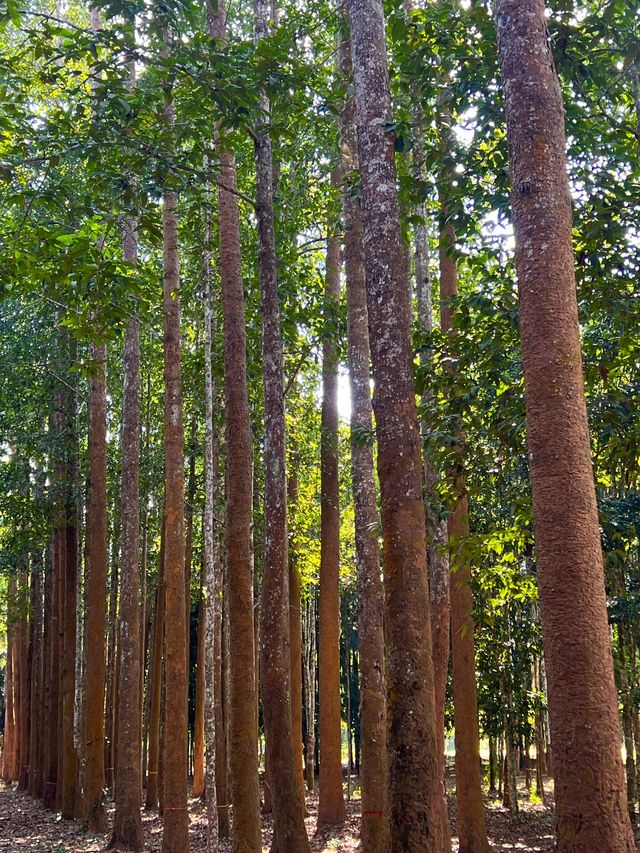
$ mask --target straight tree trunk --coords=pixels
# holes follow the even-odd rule
[[[462,430],[458,429],[459,444],[455,466],[449,473],[453,494],[453,503],[448,521],[449,558],[451,575],[450,586],[450,626],[454,709],[456,798],[458,809],[458,829],[460,853],[489,853],[482,796],[482,782],[477,698],[473,606],[471,586],[471,567],[465,542],[469,534],[468,501],[465,472],[462,461]],[[455,233],[451,221],[446,221],[448,212],[446,198],[452,175],[447,156],[451,143],[451,118],[447,107],[441,103],[439,118],[443,164],[441,171],[440,188],[442,219],[446,222],[440,235],[439,255],[440,271],[441,328],[452,340],[454,335],[453,321],[458,287],[457,265],[455,258]]]
[[[78,516],[77,500],[75,495],[78,484],[78,459],[79,451],[76,427],[77,408],[75,391],[67,394],[67,405],[65,415],[66,474],[65,493],[65,548],[62,613],[63,646],[61,683],[62,695],[62,741],[60,746],[62,758],[61,793],[62,818],[71,819],[77,816],[78,780],[78,759],[75,740],[75,715],[77,636],[78,534],[77,526]]]
[[[39,746],[42,727],[42,627],[43,613],[42,588],[43,566],[42,555],[40,551],[35,558],[32,579],[32,599],[31,603],[32,625],[31,711],[30,730],[30,743],[29,750],[30,754],[29,795],[37,799],[40,795],[41,779],[41,771]],[[8,696],[7,672],[5,668],[5,700]],[[5,704],[5,732],[7,708]],[[7,650],[7,664],[9,659],[9,654]]]
[[[30,606],[31,602],[29,578],[29,574],[26,570],[20,573],[18,586],[21,611],[19,625],[20,649],[20,665],[19,669],[20,687],[20,701],[19,705],[20,727],[20,759],[18,779],[18,790],[28,791],[29,782],[30,758],[31,688],[32,648],[30,640],[32,620],[30,614]]]
[[[61,570],[62,534],[60,526],[54,530],[52,548],[52,565],[49,589],[49,601],[45,600],[45,608],[49,604],[47,623],[48,623],[48,632],[45,628],[45,652],[47,704],[46,709],[46,734],[44,764],[45,781],[43,795],[43,805],[50,810],[55,810],[58,779],[58,727],[60,679],[60,664],[58,643],[59,633],[59,596],[60,586],[59,579]]]
[[[180,341],[180,309],[179,296],[180,280],[177,205],[177,196],[171,189],[163,191],[163,274],[164,296],[164,366],[165,492],[165,664],[166,668],[163,767],[164,792],[163,807],[164,822],[162,848],[163,853],[186,853],[189,849],[189,827],[187,777],[188,719],[187,712],[188,692],[185,568],[184,505],[184,440]],[[174,121],[174,111],[169,85],[165,90],[164,118],[167,129],[172,132]],[[168,53],[168,36],[165,32],[165,44]]]
[[[142,781],[141,774],[141,730],[140,669],[141,663],[139,537],[140,497],[139,482],[140,460],[140,320],[135,316],[129,320],[125,335],[123,366],[124,382],[122,424],[122,480],[121,491],[122,533],[120,587],[119,673],[117,699],[118,738],[115,773],[115,816],[109,848],[142,851],[144,846],[141,816]],[[123,238],[123,253],[125,262],[135,265],[137,254],[137,240],[136,223],[129,219],[125,224]]]
[[[158,809],[159,800],[160,727],[164,638],[165,608],[164,554],[165,550],[165,511],[163,506],[158,576],[156,591],[153,636],[148,689],[150,696],[149,721],[149,737],[147,783],[145,809]]]
[[[217,490],[217,434],[214,422],[214,391],[212,364],[212,349],[214,330],[214,304],[211,283],[212,242],[211,213],[208,203],[205,212],[205,231],[202,274],[203,281],[205,341],[204,347],[205,421],[205,501],[203,521],[204,556],[204,599],[201,603],[199,630],[204,639],[203,645],[205,678],[202,685],[204,689],[205,781],[207,817],[207,853],[218,853],[220,821],[218,809],[219,775],[226,779],[226,774],[219,765],[219,755],[216,749],[219,733],[217,729],[216,706],[222,707],[221,678],[216,679],[217,665],[216,653],[220,653],[220,646],[216,642],[215,630],[220,626],[221,594],[219,555],[219,538],[214,531]]]
[[[15,637],[15,628],[12,610],[16,592],[16,584],[15,577],[11,576],[8,582],[7,597],[7,644],[5,678],[5,724],[4,728],[2,778],[7,784],[15,780],[15,756],[16,720],[17,708],[14,703],[15,689],[15,676],[13,668]]]
[[[206,635],[206,599],[204,593],[204,584],[201,584],[201,592],[198,610],[197,654],[196,667],[196,684],[194,713],[193,762],[193,780],[191,794],[194,798],[201,798],[205,791],[205,691],[206,677],[205,673]]]
[[[620,729],[607,616],[601,544],[584,391],[572,240],[572,213],[567,171],[562,97],[551,54],[543,0],[496,0],[495,10],[505,103],[520,302],[519,307],[527,412],[529,460],[533,495],[536,554],[553,749],[556,807],[556,834],[559,853],[597,850],[601,853],[620,853],[634,850],[620,749]]]
[[[303,680],[306,724],[305,759],[305,774],[307,790],[312,793],[315,789],[315,753],[316,749],[315,728],[316,684],[316,596],[314,588],[308,594],[305,604],[305,618],[303,622],[304,662],[304,676]]]
[[[302,658],[301,581],[295,537],[289,533],[289,616],[291,691],[291,715],[292,745],[299,798],[306,816],[303,749],[303,726],[302,707],[303,703]],[[288,504],[290,516],[293,519],[298,500],[298,477],[296,472],[297,460],[294,453],[292,468],[288,476]]]
[[[268,125],[270,105],[264,90],[260,95],[261,118],[255,137],[256,189],[256,211],[259,241],[258,261],[261,297],[264,403],[264,462],[265,484],[264,515],[264,559],[262,583],[261,628],[261,674],[263,693],[263,713],[266,742],[266,762],[270,772],[274,820],[273,853],[305,853],[310,850],[304,822],[303,805],[298,788],[292,743],[290,682],[288,548],[287,526],[286,435],[284,400],[284,360],[277,281],[277,263],[274,224],[273,155]],[[257,45],[269,34],[269,18],[271,7],[269,0],[254,0],[254,38]]]
[[[106,817],[103,799],[105,783],[104,749],[105,731],[104,709],[106,674],[105,643],[107,548],[106,465],[107,460],[106,433],[107,414],[106,345],[91,345],[92,370],[89,397],[89,481],[88,532],[85,591],[85,628],[84,651],[85,660],[84,715],[83,815],[91,829],[97,832],[106,832]]]
[[[373,430],[370,382],[370,356],[364,261],[361,201],[353,194],[351,182],[358,167],[354,99],[350,96],[343,105],[341,127],[343,185],[344,253],[347,295],[347,324],[349,371],[351,394],[351,461],[355,522],[356,562],[358,577],[358,636],[360,657],[362,754],[360,771],[361,801],[361,841],[363,848],[371,853],[385,853],[389,844],[387,796],[386,712],[383,615],[384,601],[377,530],[379,523],[372,447],[369,438]],[[352,76],[351,45],[346,39],[340,46],[342,76],[347,84]]]
[[[412,372],[412,353],[409,334],[411,315],[406,257],[400,228],[393,135],[386,131],[391,115],[385,40],[384,13],[381,0],[347,0],[351,30],[363,211],[365,262],[370,340],[375,388],[374,393],[384,548],[386,629],[387,635],[387,721],[391,851],[431,851],[441,853],[445,846],[442,830],[444,806],[438,759],[439,745],[435,725],[434,681],[425,540],[425,523],[419,429]]]
[[[340,661],[339,533],[338,416],[337,402],[338,368],[337,344],[328,330],[336,327],[332,321],[338,305],[340,290],[341,238],[332,221],[329,226],[326,261],[325,295],[326,307],[322,362],[321,480],[321,549],[319,595],[319,643],[318,656],[319,678],[319,735],[320,757],[318,825],[342,824],[346,818],[343,790],[341,751]]]
[[[220,166],[220,180],[218,196],[218,218],[223,312],[224,370],[226,413],[225,436],[227,467],[227,492],[225,526],[226,538],[230,678],[229,683],[231,782],[233,811],[233,845],[235,853],[258,853],[261,849],[260,800],[258,769],[258,745],[256,673],[251,546],[252,486],[252,444],[247,386],[245,319],[235,161],[219,134],[217,144]],[[208,35],[223,42],[226,36],[226,10],[222,1],[207,5]]]
[[[443,781],[443,795],[446,799],[445,779],[446,769],[444,746],[445,707],[449,662],[450,634],[450,574],[447,521],[435,510],[436,486],[440,478],[429,451],[426,447],[423,453],[426,524],[434,675],[436,720],[436,734],[442,741],[442,748],[438,754],[441,777]],[[416,207],[417,221],[414,227],[417,323],[429,334],[433,328],[429,241],[426,205],[422,202]],[[425,117],[418,82],[412,84],[411,93],[414,146],[412,150],[414,175],[419,181],[427,180],[425,164]],[[420,362],[424,369],[432,362],[432,355],[423,348],[420,353]],[[430,430],[428,420],[423,416],[421,427],[423,445],[427,442]],[[446,820],[443,830],[449,848],[450,829],[445,799],[444,816]],[[413,0],[405,0],[405,12],[410,16],[413,9]],[[420,403],[426,408],[431,401],[424,395]]]
[[[205,638],[205,731],[206,797],[208,828],[207,833],[208,853],[217,853],[219,839],[227,839],[230,833],[228,779],[227,741],[224,710],[225,700],[223,684],[222,645],[222,615],[223,570],[220,551],[220,536],[215,527],[215,507],[220,497],[219,456],[219,440],[214,411],[217,390],[214,384],[211,359],[216,327],[214,295],[211,281],[212,235],[210,212],[207,210],[203,270],[205,329],[205,469],[204,552],[205,580],[206,587]]]
[[[117,671],[118,667],[117,648],[119,640],[118,619],[118,598],[121,527],[121,513],[116,509],[114,522],[111,534],[111,565],[109,583],[107,622],[106,688],[105,711],[105,788],[113,794],[114,780],[116,726],[117,707],[114,698],[117,694]]]

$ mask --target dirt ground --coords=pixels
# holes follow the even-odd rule
[[[4,853],[94,853],[104,850],[108,841],[108,836],[87,836],[80,824],[62,820],[60,816],[46,811],[28,796],[15,790],[15,786],[0,785],[0,850]],[[487,820],[492,849],[496,853],[550,853],[553,849],[553,810],[530,802],[523,797],[520,816],[514,819],[496,802],[487,802]],[[359,800],[354,799],[349,803],[347,823],[338,830],[318,833],[316,827],[317,800],[310,796],[307,826],[314,853],[351,853],[358,848],[358,828]],[[202,853],[205,849],[205,816],[201,802],[193,800],[191,804],[191,853]],[[160,851],[162,821],[157,815],[144,813],[143,817],[147,851]],[[271,831],[269,817],[264,817],[263,850],[268,851]],[[454,850],[458,850],[455,835],[455,805],[452,801],[451,808]],[[221,851],[231,851],[229,842],[221,844]]]

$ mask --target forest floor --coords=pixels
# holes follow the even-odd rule
[[[89,836],[78,823],[62,820],[60,816],[46,811],[27,795],[0,783],[0,852],[8,853],[98,853],[105,850],[108,836]],[[487,821],[492,850],[496,853],[550,853],[553,849],[553,810],[538,803],[529,802],[522,790],[520,817],[514,818],[497,802],[487,802]],[[307,826],[313,853],[353,853],[358,847],[358,829],[359,799],[352,799],[348,806],[348,821],[340,830],[316,832],[317,797],[310,797]],[[191,800],[191,853],[204,853],[206,818],[201,801]],[[160,851],[162,822],[156,813],[144,813],[143,818],[146,842],[145,851]],[[263,850],[268,851],[271,832],[270,818],[264,817]],[[455,803],[451,802],[454,840],[453,849],[458,850],[455,835]],[[231,849],[230,843],[222,843],[219,848],[226,853]],[[640,850],[640,837],[637,837],[637,849]]]

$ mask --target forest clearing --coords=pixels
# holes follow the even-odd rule
[[[0,0],[0,851],[160,851],[164,853],[507,853],[634,853],[638,848],[640,782],[640,5],[630,0]]]

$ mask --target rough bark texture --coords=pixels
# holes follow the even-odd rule
[[[53,639],[57,631],[57,613],[55,589],[55,581],[57,569],[57,547],[58,537],[55,531],[51,543],[50,552],[51,556],[45,580],[44,612],[45,618],[43,642],[43,657],[45,692],[44,722],[45,734],[43,760],[43,782],[42,801],[45,808],[53,808],[55,801],[57,762],[57,739],[53,736],[57,729],[57,699],[54,704],[54,690],[57,697],[57,681],[54,677],[54,656],[52,652]],[[17,716],[17,685],[14,685],[14,708]],[[14,658],[13,676],[15,682],[17,678],[17,671]],[[17,741],[14,745],[14,762],[17,754]],[[18,644],[14,639],[14,650]],[[17,726],[14,737],[17,737]]]
[[[252,447],[247,388],[246,364],[245,315],[242,274],[235,162],[233,156],[224,146],[224,140],[219,138],[220,182],[218,197],[218,217],[223,310],[224,368],[226,412],[227,485],[226,520],[227,587],[229,610],[229,645],[230,673],[229,684],[231,780],[233,810],[233,844],[235,853],[258,853],[261,849],[260,805],[258,765],[257,692],[253,675],[256,671],[251,547],[252,483]],[[225,40],[226,10],[220,0],[216,6],[208,5],[208,27],[210,37]]]
[[[193,756],[193,778],[191,796],[197,798],[202,797],[205,791],[205,686],[206,682],[205,669],[205,660],[206,648],[205,644],[206,628],[206,599],[202,591],[198,608],[197,650],[196,669],[196,684],[194,714]]]
[[[302,630],[301,607],[301,580],[297,557],[296,543],[293,536],[289,534],[289,606],[290,666],[291,722],[292,746],[298,792],[303,811],[306,816],[303,751],[303,723],[302,708],[303,700],[302,677]],[[298,499],[298,478],[295,470],[290,470],[288,477],[288,504],[290,516],[293,517]],[[294,453],[293,467],[295,468],[296,462]]]
[[[204,695],[206,804],[207,814],[207,853],[218,853],[219,821],[217,807],[217,797],[216,706],[222,699],[216,679],[216,644],[215,629],[219,618],[221,586],[219,582],[219,539],[214,532],[214,512],[217,493],[216,482],[217,435],[214,424],[214,388],[212,375],[213,309],[213,300],[211,284],[211,226],[210,211],[207,207],[205,242],[203,257],[204,317],[205,333],[204,356],[205,408],[205,503],[203,520],[205,591],[204,607],[201,607],[201,622],[199,629],[204,635],[205,670]]]
[[[272,789],[274,824],[273,850],[282,853],[303,853],[310,850],[305,828],[302,803],[297,784],[292,743],[290,706],[289,591],[287,556],[286,434],[284,400],[284,362],[277,280],[277,264],[274,225],[272,147],[268,128],[269,102],[264,92],[259,96],[262,116],[255,138],[256,186],[256,210],[259,240],[258,262],[261,294],[264,407],[264,464],[265,486],[264,521],[264,559],[262,583],[261,628],[261,670],[267,765],[275,785]],[[270,0],[255,0],[254,35],[257,44],[269,34]]]
[[[349,96],[342,109],[341,132],[343,183],[344,253],[348,317],[347,322],[349,371],[351,395],[351,459],[354,505],[356,557],[358,581],[358,637],[360,658],[361,722],[362,751],[360,771],[360,783],[362,794],[361,841],[363,849],[372,853],[385,853],[389,843],[387,796],[386,709],[384,666],[384,634],[383,619],[384,599],[377,529],[379,525],[373,455],[373,451],[369,437],[372,432],[372,411],[370,381],[370,356],[364,263],[362,214],[360,201],[353,192],[352,183],[358,166],[354,98]],[[341,69],[344,80],[348,84],[352,74],[350,41],[343,41],[340,47]]]
[[[441,787],[437,756],[439,748],[435,727],[433,666],[425,541],[425,524],[419,430],[412,373],[412,353],[409,334],[411,311],[404,247],[400,230],[393,137],[386,129],[390,119],[390,96],[385,50],[384,12],[380,0],[348,0],[350,16],[363,207],[365,263],[370,338],[375,386],[374,396],[384,548],[386,629],[387,633],[387,691],[390,830],[392,851],[440,851],[444,849]]]
[[[125,336],[123,365],[124,381],[122,425],[122,530],[120,588],[119,687],[117,694],[118,742],[115,772],[115,812],[113,830],[109,847],[137,851],[143,850],[143,836],[140,810],[142,793],[140,732],[141,728],[140,670],[141,663],[139,541],[140,493],[139,487],[140,437],[140,334],[138,317],[133,317],[129,322]],[[137,248],[136,227],[134,221],[127,221],[124,231],[124,260],[135,264]]]
[[[29,781],[30,751],[31,666],[32,660],[30,638],[30,608],[29,575],[26,570],[20,573],[18,586],[20,607],[19,634],[20,642],[20,657],[19,676],[20,680],[19,729],[20,756],[18,780],[18,789],[27,791]]]
[[[64,591],[62,610],[63,647],[61,680],[62,694],[62,740],[60,747],[62,752],[61,809],[63,818],[70,819],[76,816],[78,765],[74,736],[75,710],[75,689],[77,638],[76,626],[78,553],[77,518],[75,495],[78,470],[78,442],[75,433],[76,405],[75,394],[70,394],[66,414],[66,440],[68,456],[66,468],[65,542]]]
[[[458,829],[460,853],[487,853],[489,846],[486,831],[483,798],[477,699],[473,607],[471,587],[471,567],[468,551],[464,546],[469,533],[468,498],[460,443],[456,468],[449,472],[454,497],[448,522],[449,555],[451,572],[450,589],[450,625],[454,708],[456,799],[458,808]],[[440,237],[439,254],[440,268],[441,325],[444,332],[453,336],[453,301],[457,295],[457,265],[453,254],[455,239],[452,223],[447,222]],[[447,113],[441,128],[444,150],[450,137],[450,127]],[[446,167],[442,170],[441,181],[448,184],[450,173]],[[446,186],[441,185],[441,197],[446,195]],[[443,201],[443,219],[447,207]],[[460,442],[465,440],[458,429]]]
[[[177,197],[173,191],[165,190],[163,196],[164,365],[165,495],[165,661],[166,665],[163,768],[164,774],[164,793],[163,810],[164,822],[162,853],[184,853],[189,850],[189,827],[187,778],[188,684],[186,638],[184,500],[184,437],[181,375],[179,290],[180,282],[177,206]],[[174,116],[170,93],[165,93],[165,122],[168,128],[173,128]]]
[[[4,727],[2,777],[4,781],[8,783],[15,780],[16,728],[16,718],[18,709],[15,704],[15,677],[13,669],[13,665],[15,638],[15,627],[13,621],[12,607],[15,600],[15,577],[11,576],[8,582],[7,597],[7,643],[5,677],[5,723]]]
[[[316,701],[316,596],[314,588],[308,594],[305,604],[305,617],[303,621],[304,661],[304,677],[303,681],[306,723],[305,756],[305,776],[307,788],[312,793],[315,789],[315,758],[316,744],[315,729],[316,719],[315,715]]]
[[[148,765],[145,809],[157,808],[159,804],[160,726],[162,685],[162,665],[164,642],[165,603],[164,560],[165,542],[165,516],[163,507],[158,577],[156,591],[154,621],[148,692],[150,693]]]
[[[450,572],[448,548],[447,520],[434,508],[439,473],[436,469],[428,448],[423,448],[424,485],[432,638],[432,651],[434,674],[436,733],[443,746],[438,753],[440,776],[443,781],[443,796],[447,797],[444,782],[446,770],[444,747],[445,706],[450,644]],[[433,330],[432,288],[430,266],[429,237],[426,206],[423,201],[415,207],[418,220],[414,227],[415,261],[415,291],[418,324],[428,333]],[[413,82],[411,91],[414,146],[412,150],[414,176],[419,180],[427,180],[425,164],[425,120],[419,84]],[[446,803],[442,813],[446,821],[443,828],[447,849],[450,845],[450,828]],[[427,419],[423,415],[421,427],[423,445],[428,441],[430,429]],[[423,348],[420,353],[420,363],[424,369],[431,363],[431,354]],[[413,0],[405,0],[405,11],[409,16],[413,9]],[[420,402],[425,409],[431,401],[424,394]]]
[[[103,791],[105,783],[104,748],[104,704],[106,673],[105,646],[107,549],[106,464],[106,422],[107,416],[106,345],[92,346],[92,373],[89,398],[89,473],[88,534],[85,582],[85,630],[84,653],[85,659],[83,773],[83,816],[93,830],[101,832],[106,831],[106,817],[103,799]]]
[[[536,557],[547,677],[555,782],[557,843],[560,853],[597,850],[606,853],[634,850],[620,750],[620,730],[607,617],[601,546],[584,393],[572,242],[572,213],[567,171],[562,97],[552,61],[543,0],[496,0],[495,9],[506,111],[520,303],[520,322],[526,395],[529,457],[534,507]]]
[[[339,538],[338,419],[337,401],[338,367],[336,342],[327,335],[323,343],[321,439],[321,552],[319,594],[319,639],[318,658],[319,680],[319,738],[320,756],[318,825],[341,824],[346,818],[342,783],[340,683],[339,671],[340,665]],[[337,306],[340,286],[341,236],[334,230],[329,233],[327,245],[325,295],[328,311],[327,329],[332,328],[331,317]]]
[[[28,784],[28,791],[31,796],[37,797],[40,771],[38,760],[38,742],[40,731],[41,694],[40,690],[41,678],[42,600],[42,576],[41,555],[37,552],[33,555],[32,566],[31,595],[31,615],[30,632],[31,654],[32,660],[30,678],[30,687],[31,699],[29,732],[30,736],[29,750],[30,760]],[[5,680],[5,703],[7,696]]]

